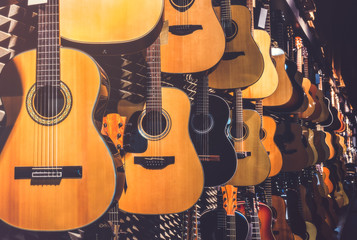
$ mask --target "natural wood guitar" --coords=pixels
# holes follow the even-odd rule
[[[264,70],[261,76],[257,82],[247,88],[243,90],[243,98],[252,99],[262,99],[268,97],[274,93],[278,86],[278,74],[271,57],[271,42],[270,15],[270,7],[269,2],[268,4],[264,4],[264,6],[267,10],[266,27],[266,31],[262,30],[255,29],[252,31],[252,35],[262,54],[264,62]],[[253,16],[253,5],[248,0],[247,5]],[[252,26],[254,26],[254,17],[252,17]]]
[[[154,0],[150,1],[142,0],[123,0],[119,1],[115,0],[98,1],[92,0],[79,0],[74,2],[70,1],[61,1],[60,6],[60,18],[61,34],[64,45],[80,49],[95,55],[110,55],[137,52],[147,47],[154,42],[158,35],[160,34],[163,23],[164,0]]]
[[[215,8],[216,13],[219,17],[226,35],[226,45],[224,54],[222,60],[214,71],[210,74],[209,83],[210,87],[218,89],[232,89],[246,87],[258,81],[262,74],[264,69],[264,62],[263,57],[259,49],[252,36],[252,33],[254,26],[252,26],[252,18],[249,9],[244,6],[238,5],[231,5],[230,0],[223,0],[220,8]],[[209,42],[211,47],[212,42]]]
[[[60,48],[59,42],[58,9],[58,0],[49,0],[47,4],[39,6],[38,45],[36,50],[28,51],[17,56],[4,67],[0,79],[1,88],[0,93],[3,99],[12,100],[10,105],[5,105],[5,109],[13,109],[8,112],[12,129],[0,142],[5,142],[0,154],[0,190],[1,194],[0,205],[0,216],[1,220],[17,228],[36,231],[63,231],[77,228],[90,224],[106,212],[113,200],[116,188],[116,170],[110,153],[99,133],[108,92],[106,75],[90,56],[72,49]]]
[[[158,38],[154,44],[147,49],[147,61],[149,69],[149,74],[146,105],[143,111],[133,114],[129,121],[131,128],[127,125],[124,140],[124,144],[130,144],[133,152],[127,152],[124,158],[124,167],[126,178],[126,187],[119,201],[119,208],[126,212],[140,214],[166,214],[182,212],[194,205],[200,196],[203,189],[204,180],[202,166],[190,138],[188,129],[190,109],[190,103],[186,94],[178,89],[161,87],[160,57],[160,39]]]
[[[221,59],[223,55],[225,47],[225,37],[221,26],[213,10],[212,4],[211,0],[165,0],[164,20],[168,22],[168,34],[167,43],[162,43],[161,50],[161,55],[162,71],[169,73],[194,73],[206,71],[215,66]]]
[[[255,110],[243,110],[242,92],[239,88],[235,92],[235,109],[233,119],[233,123],[228,129],[230,138],[234,145],[236,151],[238,162],[237,171],[228,183],[235,186],[243,186],[256,185],[264,181],[268,176],[270,172],[270,166],[271,166],[268,154],[265,149],[260,139],[261,117]]]
[[[286,204],[283,198],[279,196],[273,195],[272,196],[272,205],[276,211],[276,215],[275,220],[273,227],[273,231],[275,239],[278,240],[294,240],[294,236],[288,223],[286,219]]]

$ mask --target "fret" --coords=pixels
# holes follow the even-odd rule
[[[253,36],[254,28],[254,11],[253,0],[247,0],[246,3],[247,1],[247,6],[251,13],[251,33],[253,37],[255,36]]]
[[[266,22],[266,26],[265,28],[266,30],[269,34],[271,37],[271,28],[270,13],[270,3],[265,3],[264,6],[265,9],[267,9],[267,15]]]

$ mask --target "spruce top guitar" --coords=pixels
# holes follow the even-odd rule
[[[253,29],[252,33],[254,40],[258,46],[262,54],[264,62],[264,70],[261,76],[257,82],[247,88],[243,90],[243,98],[254,99],[260,99],[268,97],[274,93],[278,86],[278,74],[271,57],[271,41],[270,34],[271,36],[270,21],[270,7],[269,3],[263,5],[267,10],[266,27],[266,31],[257,29]],[[247,5],[249,9],[253,16],[253,4],[251,4],[251,1],[247,1]],[[254,16],[252,18],[252,26],[254,26]]]
[[[258,113],[253,110],[243,110],[243,106],[242,93],[241,89],[235,89],[235,109],[232,123],[229,129],[227,128],[229,136],[234,145],[238,160],[238,164],[237,171],[228,183],[235,186],[243,186],[256,185],[264,181],[269,175],[271,166],[268,154],[265,149],[260,139],[261,119]]]
[[[229,106],[224,100],[216,95],[210,94],[208,92],[208,78],[205,76],[197,82],[197,91],[191,113],[190,124],[190,135],[203,166],[205,178],[205,186],[215,186],[222,185],[228,181],[235,174],[237,167],[237,162],[235,150],[225,133],[227,124],[229,117]]]
[[[0,141],[5,143],[0,154],[0,189],[1,195],[0,206],[0,219],[17,228],[36,231],[64,231],[81,227],[90,224],[106,212],[113,200],[116,188],[116,170],[110,153],[99,133],[108,93],[106,75],[92,58],[82,52],[59,47],[59,0],[48,0],[47,4],[39,5],[37,50],[27,51],[17,56],[4,67],[0,79],[0,96],[5,99],[12,99],[12,105],[6,105],[4,109],[11,108],[9,119],[13,119],[11,132]]]
[[[60,8],[60,15],[61,35],[63,38],[63,44],[69,46],[81,49],[94,55],[110,55],[137,52],[147,47],[154,42],[160,33],[163,23],[164,0],[154,0],[150,1],[142,0],[108,0],[104,1],[86,0],[70,1],[61,1]]]
[[[222,60],[214,71],[210,74],[209,85],[210,87],[218,89],[231,89],[247,87],[258,81],[262,74],[264,69],[264,62],[263,57],[259,49],[252,36],[254,25],[252,25],[252,17],[249,9],[244,6],[236,5],[231,5],[231,0],[222,0],[220,8],[215,8],[216,13],[219,17],[226,36],[226,48]],[[252,0],[248,0],[247,3],[252,4]]]
[[[194,73],[207,71],[216,65],[221,59],[223,55],[225,47],[225,37],[221,26],[213,10],[211,0],[165,0],[165,5],[164,20],[168,22],[168,35],[167,44],[162,44],[161,49],[162,71],[169,73]]]
[[[167,214],[185,211],[195,204],[202,192],[204,182],[202,166],[190,138],[188,129],[190,109],[190,103],[186,94],[178,89],[161,87],[160,54],[160,39],[158,38],[147,50],[146,58],[149,72],[145,110],[134,113],[131,117],[125,131],[124,144],[131,144],[131,150],[124,155],[126,182],[126,186],[119,201],[119,208],[127,212],[141,214]]]

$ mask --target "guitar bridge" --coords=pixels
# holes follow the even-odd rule
[[[204,162],[220,162],[220,156],[218,155],[199,155],[199,159]]]
[[[236,152],[237,159],[243,159],[247,157],[251,156],[251,152],[247,152],[243,151],[245,152]]]
[[[163,169],[169,165],[174,164],[175,160],[175,158],[174,156],[170,156],[168,157],[134,157],[134,164],[136,164],[140,165],[146,169],[153,170]]]
[[[175,25],[173,26],[169,26],[169,32],[170,32],[174,35],[182,36],[191,34],[195,31],[204,29],[203,28],[202,25]]]
[[[82,167],[80,166],[59,166],[55,167],[15,167],[15,179],[53,179],[74,178],[82,178]]]

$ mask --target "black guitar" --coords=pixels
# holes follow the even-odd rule
[[[203,213],[200,219],[200,224],[201,236],[203,240],[227,240],[231,239],[240,240],[246,240],[248,234],[249,228],[249,224],[247,220],[243,214],[237,211],[237,189],[231,185],[226,185],[225,187],[221,187],[222,191],[218,189],[217,200],[218,205],[217,209]]]
[[[229,108],[227,103],[220,97],[208,93],[208,78],[205,76],[198,81],[197,92],[192,109],[191,113],[189,130],[191,139],[199,156],[204,170],[205,186],[215,186],[222,185],[231,179],[231,178],[235,173],[237,167],[237,163],[235,150],[225,133],[225,129],[229,118]]]

